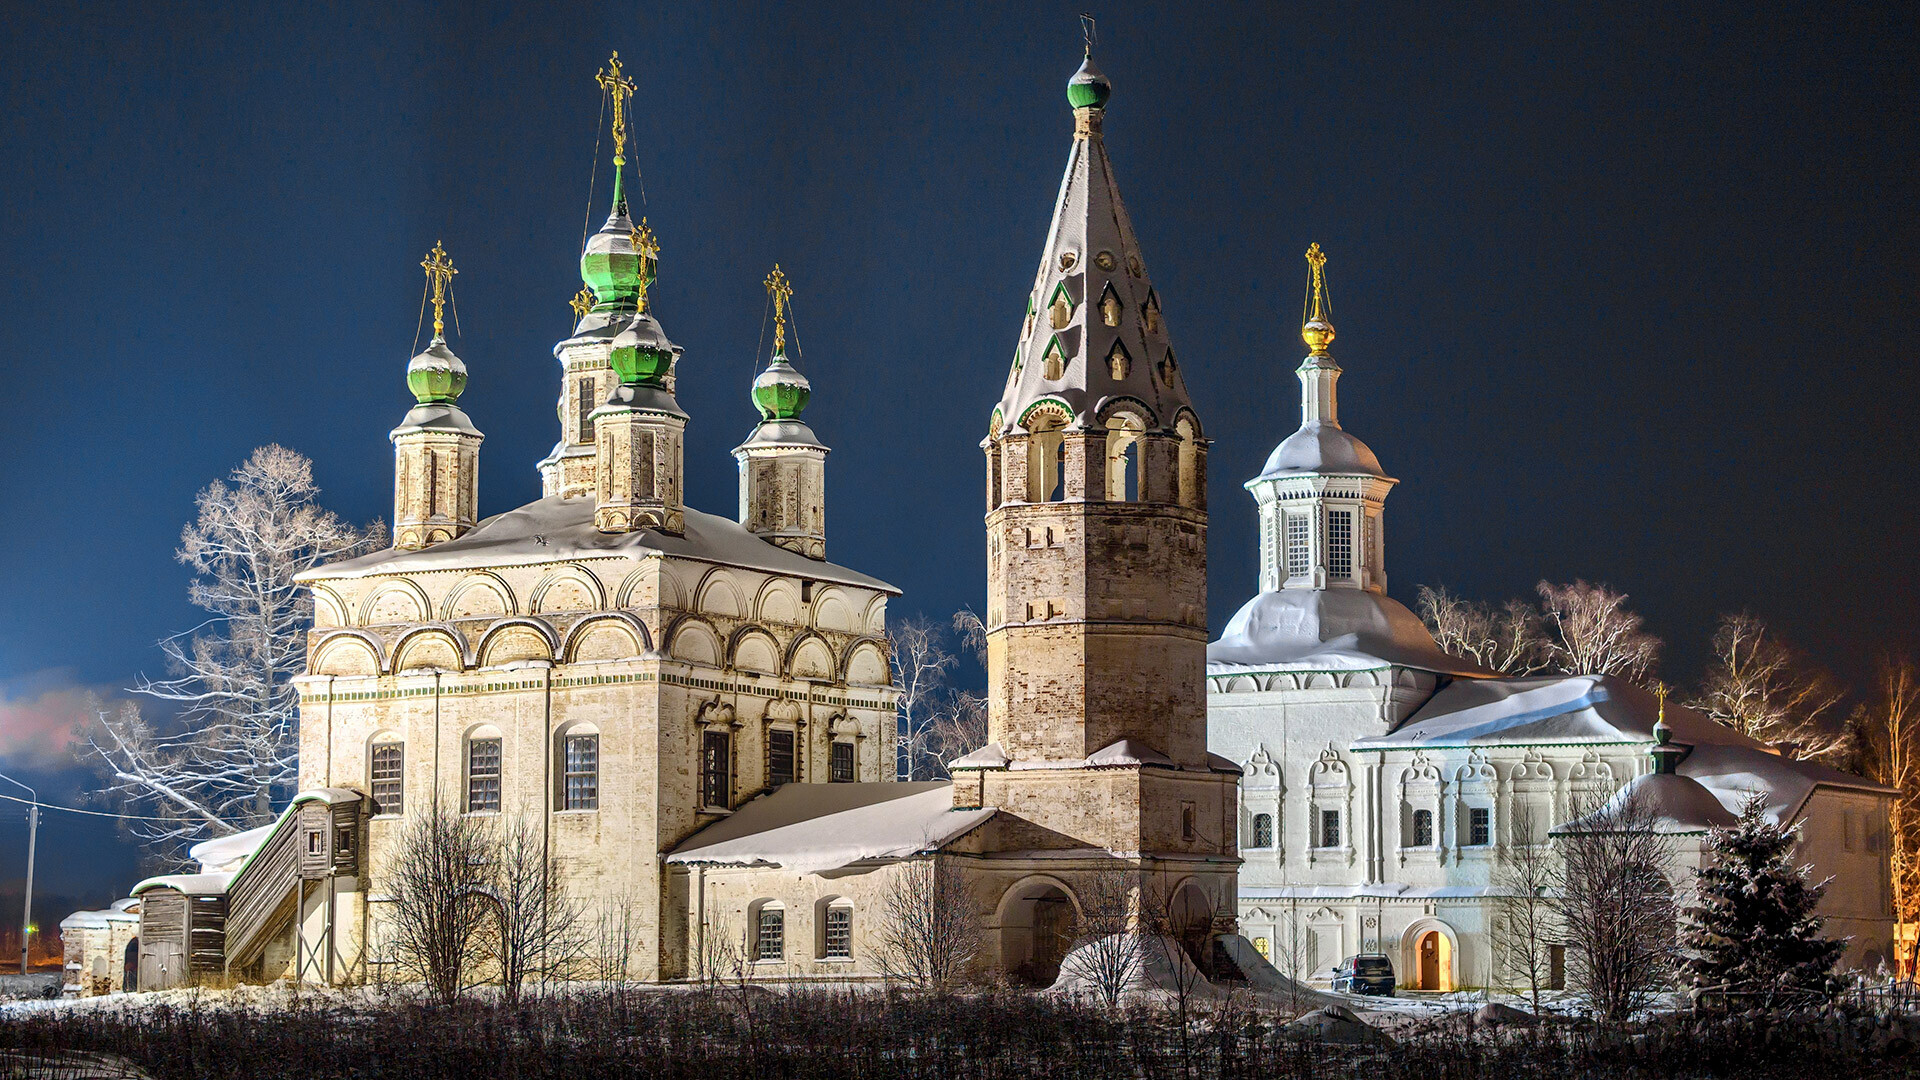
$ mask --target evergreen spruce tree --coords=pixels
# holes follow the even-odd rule
[[[1697,902],[1686,910],[1682,934],[1683,970],[1695,986],[1752,991],[1826,991],[1831,987],[1831,969],[1845,949],[1846,942],[1822,937],[1823,918],[1814,912],[1830,881],[1809,882],[1805,869],[1791,862],[1799,827],[1770,823],[1764,819],[1761,799],[1756,794],[1743,805],[1737,824],[1713,830],[1709,836],[1710,862],[1697,873]]]

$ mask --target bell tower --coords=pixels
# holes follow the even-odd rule
[[[1126,872],[1143,913],[1165,901],[1177,882],[1198,942],[1229,924],[1236,869],[1238,768],[1208,754],[1204,679],[1206,643],[1206,442],[1103,142],[1102,123],[1111,90],[1089,56],[1067,86],[1075,129],[1066,172],[1001,398],[990,414],[986,439],[988,745],[951,763],[956,807],[996,807],[990,857],[999,875],[1046,874],[1080,896],[1090,873]],[[1038,917],[1010,892],[1002,962],[1040,962]],[[1195,946],[1194,958],[1206,968],[1211,954]]]
[[[426,350],[411,359],[406,380],[417,401],[390,436],[395,448],[395,473],[393,547],[402,550],[416,550],[460,536],[476,524],[478,454],[483,437],[457,403],[469,377],[464,363],[451,351],[444,337],[444,308],[451,295],[451,278],[457,273],[439,242],[421,264],[427,274],[430,301],[434,311],[433,336]]]

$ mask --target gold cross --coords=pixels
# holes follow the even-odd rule
[[[1669,689],[1665,683],[1657,683],[1655,687],[1655,693],[1658,700],[1658,723],[1664,723],[1664,708],[1666,699],[1669,693]]]
[[[1324,265],[1327,258],[1316,241],[1310,245],[1305,257],[1310,264],[1312,297],[1310,320],[1324,320],[1325,316],[1323,309]]]
[[[450,293],[450,281],[452,276],[458,273],[451,263],[440,242],[436,240],[436,245],[421,264],[426,273],[431,289],[431,302],[435,310],[434,335],[436,340],[442,339],[444,330],[443,309]]]
[[[576,315],[576,324],[581,319],[591,310],[595,303],[595,299],[590,289],[583,285],[578,294],[569,301],[569,305]]]
[[[615,149],[613,161],[615,165],[625,165],[624,148],[626,140],[625,109],[626,103],[636,88],[635,82],[623,75],[616,50],[610,59],[608,68],[601,70],[596,76],[596,82],[612,97],[613,119],[613,134]]]
[[[645,312],[647,301],[647,290],[657,274],[657,261],[660,248],[644,216],[641,221],[630,233],[630,244],[641,262],[638,271],[638,310]]]
[[[774,354],[778,356],[784,355],[784,341],[788,307],[793,291],[786,276],[777,263],[773,270],[764,283],[773,304],[776,327],[776,338]]]

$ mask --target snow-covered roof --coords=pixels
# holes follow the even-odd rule
[[[237,870],[269,836],[275,827],[274,822],[253,829],[215,838],[192,845],[189,849],[189,856],[199,864],[202,872],[231,872]]]
[[[947,782],[828,784],[791,783],[743,805],[730,816],[694,834],[667,857],[667,863],[777,866],[799,872],[821,872],[868,860],[900,859],[935,849],[980,825],[995,813],[995,809],[953,810],[951,784]]]
[[[171,889],[189,895],[224,895],[235,874],[222,872],[215,873],[163,875],[144,879],[133,887],[131,893],[136,897],[149,890],[159,888]]]
[[[1734,824],[1737,817],[1718,798],[1697,780],[1677,773],[1651,773],[1634,777],[1595,812],[1553,828],[1550,833],[1555,836],[1607,831],[1621,821],[1621,815],[1629,802],[1637,804],[1637,808],[1650,816],[1653,832],[1666,835],[1691,835]]]
[[[998,742],[992,742],[981,748],[948,762],[948,769],[1000,769],[1023,770],[1116,768],[1146,766],[1177,768],[1175,761],[1165,753],[1131,738],[1119,740],[1081,759],[1039,759],[1017,760],[1010,758]],[[1211,770],[1239,774],[1243,771],[1238,764],[1218,754],[1208,753],[1208,765]]]
[[[76,911],[61,920],[59,927],[62,932],[91,929],[106,929],[113,923],[133,923],[139,920],[138,912],[119,907],[118,904],[130,902],[122,900],[108,909]]]
[[[1328,589],[1287,589],[1258,593],[1232,617],[1220,639],[1208,646],[1208,675],[1218,675],[1246,671],[1303,670],[1368,670],[1392,665],[1454,675],[1492,674],[1469,662],[1442,652],[1418,617],[1395,600],[1380,593],[1360,589],[1336,588]]]
[[[898,594],[899,590],[883,581],[831,563],[814,560],[771,544],[728,518],[686,508],[684,536],[673,536],[649,529],[625,533],[602,533],[594,527],[595,500],[589,496],[566,497],[553,496],[486,519],[460,537],[416,551],[386,550],[303,572],[296,580],[309,581],[422,571],[544,563],[583,558],[671,556],[783,575],[858,586]]]
[[[1246,483],[1250,486],[1265,481],[1300,475],[1363,475],[1382,478],[1386,475],[1376,455],[1362,441],[1348,433],[1336,423],[1308,421],[1276,447],[1267,460],[1260,475]]]

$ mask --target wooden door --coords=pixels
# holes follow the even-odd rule
[[[1419,957],[1419,989],[1432,990],[1438,988],[1440,982],[1437,931],[1430,931],[1421,938],[1418,949]]]

